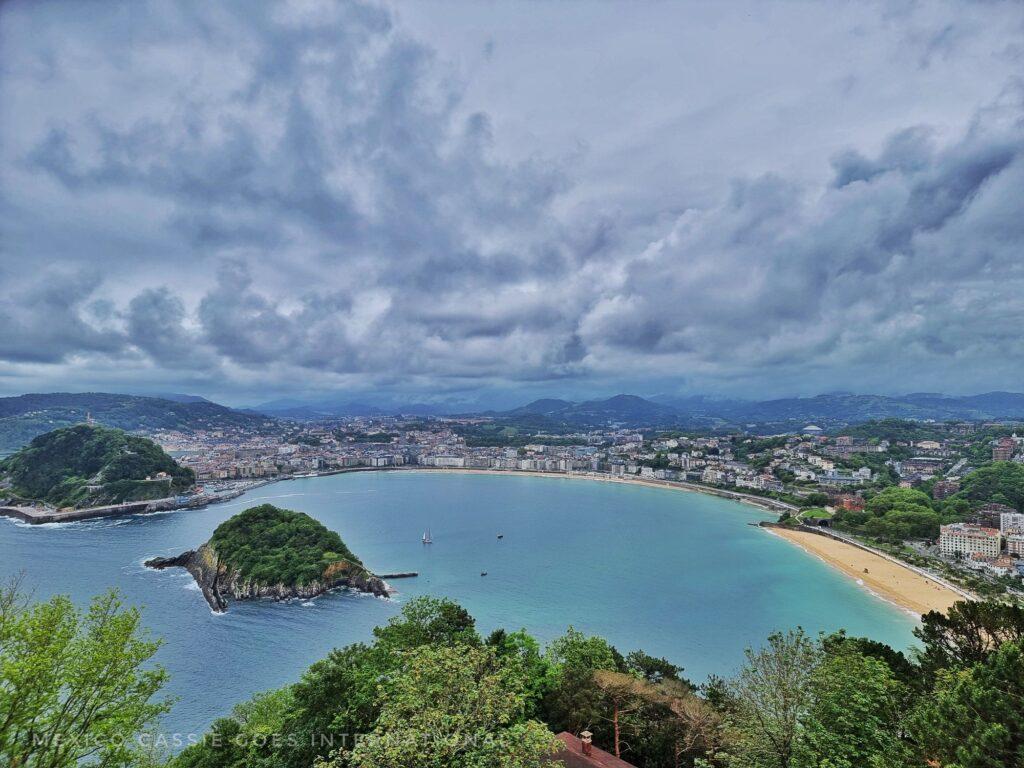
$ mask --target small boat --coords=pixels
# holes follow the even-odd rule
[[[498,540],[500,540],[504,538],[504,535],[502,534],[498,534],[497,537]]]
[[[483,577],[488,575],[486,571],[482,571],[480,575]]]
[[[424,533],[422,539],[422,544],[431,544],[432,540],[429,528]]]

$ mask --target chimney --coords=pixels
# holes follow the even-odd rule
[[[586,730],[581,732],[580,737],[583,755],[588,756],[592,756],[592,733]]]

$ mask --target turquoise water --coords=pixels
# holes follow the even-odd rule
[[[873,596],[804,551],[751,525],[765,516],[750,507],[714,497],[663,489],[559,478],[411,473],[355,473],[272,484],[231,502],[203,510],[44,526],[0,520],[0,578],[23,571],[37,598],[62,591],[81,602],[113,585],[132,603],[144,606],[145,624],[166,641],[157,658],[171,673],[170,693],[180,698],[164,724],[169,733],[195,733],[252,693],[297,679],[302,670],[334,647],[369,638],[372,627],[388,620],[411,595],[449,595],[472,612],[481,630],[524,627],[544,641],[561,634],[569,624],[605,636],[624,652],[638,647],[682,665],[693,679],[732,672],[741,661],[744,647],[761,643],[769,632],[799,625],[812,632],[842,628],[905,648],[912,642],[913,618]],[[213,615],[184,570],[152,571],[140,565],[147,557],[180,553],[205,541],[219,522],[262,500],[308,513],[338,532],[370,568],[379,572],[419,571],[420,578],[395,582],[401,591],[394,601],[341,593],[305,603],[235,603],[225,615]],[[429,526],[435,543],[424,547],[419,538]]]

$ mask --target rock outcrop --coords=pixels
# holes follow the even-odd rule
[[[322,579],[301,585],[277,584],[263,584],[244,579],[240,573],[220,561],[215,550],[207,543],[195,550],[190,550],[174,557],[157,557],[145,562],[145,566],[157,569],[183,567],[194,577],[210,607],[216,612],[226,612],[228,598],[239,600],[259,598],[271,598],[277,600],[293,598],[312,598],[334,589],[347,588],[379,596],[388,596],[389,589],[386,583],[360,565],[344,561],[332,563],[323,571]]]

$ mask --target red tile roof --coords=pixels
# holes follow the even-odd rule
[[[592,747],[590,755],[584,755],[581,740],[569,732],[562,732],[556,736],[564,746],[560,751],[551,757],[552,761],[559,760],[563,762],[566,768],[635,768],[637,767],[608,753],[596,747]]]

